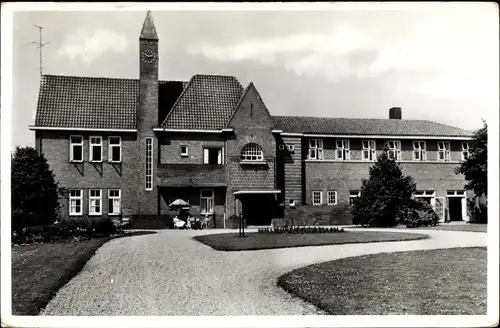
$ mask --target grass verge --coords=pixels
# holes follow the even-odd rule
[[[278,278],[278,285],[292,294],[313,304],[332,315],[399,315],[403,314],[416,315],[486,315],[487,283],[487,252],[485,247],[471,247],[434,250],[388,253],[349,258],[308,266],[290,272]]]
[[[378,242],[397,241],[414,240],[428,238],[428,235],[411,233],[368,231],[346,231],[341,233],[300,234],[289,234],[255,233],[257,232],[248,233],[243,237],[239,237],[237,233],[214,234],[195,236],[194,239],[217,250],[224,251],[237,251],[297,247],[328,245],[341,244]]]
[[[12,315],[37,315],[48,303],[52,299],[56,292],[74,277],[94,254],[98,248],[111,239],[145,234],[153,232],[137,232],[115,237],[97,238],[75,242],[34,244],[12,247]]]

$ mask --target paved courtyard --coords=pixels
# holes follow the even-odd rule
[[[487,246],[487,234],[478,232],[419,230],[413,232],[429,234],[430,239],[412,241],[338,245],[237,252],[219,252],[191,239],[195,234],[220,233],[222,230],[192,231],[162,230],[155,234],[111,240],[99,249],[78,275],[62,288],[40,315],[78,315],[95,316],[118,315],[306,315],[322,314],[315,307],[291,296],[276,285],[276,278],[289,271],[310,264],[347,257],[375,253],[458,247]]]

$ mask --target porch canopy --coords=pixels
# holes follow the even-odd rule
[[[281,190],[241,190],[233,193],[234,195],[238,195],[263,194],[277,194],[281,193]]]

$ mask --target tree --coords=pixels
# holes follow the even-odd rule
[[[408,210],[412,205],[412,196],[416,190],[416,184],[411,176],[404,176],[398,163],[393,160],[388,158],[387,149],[386,148],[378,158],[376,163],[369,168],[369,179],[363,179],[360,197],[355,200],[352,212],[353,216],[353,223],[378,227],[389,227],[394,226],[401,222],[407,214]]]
[[[58,200],[58,187],[53,173],[43,155],[38,153],[33,147],[16,147],[12,160],[12,228],[17,231],[18,235],[22,234],[23,229],[28,226],[53,224],[57,217],[59,205]]]
[[[463,174],[467,183],[465,188],[474,192],[474,194],[479,196],[483,195],[487,195],[487,123],[483,120],[483,127],[474,132],[473,140],[470,146],[469,155],[455,170],[455,174]]]
[[[463,174],[467,182],[465,186],[465,189],[473,191],[474,193],[473,201],[471,202],[470,207],[476,220],[483,222],[487,222],[487,138],[487,123],[483,119],[483,127],[474,131],[473,140],[471,143],[468,156],[455,170],[455,174]]]

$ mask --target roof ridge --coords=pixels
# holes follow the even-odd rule
[[[340,117],[318,116],[314,116],[292,115],[271,115],[272,117],[283,118],[302,118],[323,119],[336,119],[357,120],[368,120],[393,121],[420,122],[424,122],[439,123],[432,121],[428,120],[414,119],[404,119],[398,120],[387,118],[362,118],[344,117]],[[454,126],[449,126],[452,127]]]
[[[71,75],[51,74],[44,74],[43,73],[42,78],[49,77],[55,77],[70,78],[89,79],[99,79],[114,80],[118,80],[135,81],[139,81],[139,79],[125,78],[108,77],[90,76],[81,76]]]
[[[172,106],[171,109],[165,118],[160,126],[161,127],[163,127],[166,123],[167,121],[170,117],[177,106],[179,102],[184,96],[186,92],[190,87],[191,86],[194,79],[194,77],[193,75],[184,89],[183,89],[181,93]]]
[[[192,78],[199,76],[203,76],[218,77],[225,77],[232,78],[239,82],[239,81],[236,76],[232,75],[215,74],[211,74],[205,73],[206,74],[200,73],[192,75]],[[240,84],[241,86],[241,83]]]

